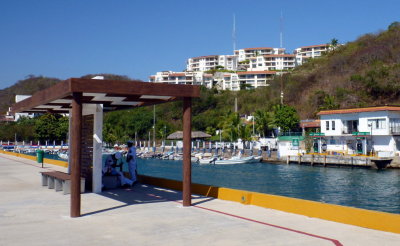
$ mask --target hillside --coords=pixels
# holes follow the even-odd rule
[[[26,79],[18,81],[16,84],[7,88],[0,90],[0,111],[3,115],[14,102],[15,104],[15,95],[30,95],[40,90],[44,89],[53,85],[60,81],[59,79],[55,78],[50,78],[39,76],[38,77],[34,76],[28,76]]]
[[[375,34],[367,34],[362,36],[353,42],[348,43],[327,54],[323,57],[315,59],[303,65],[296,68],[291,74],[284,77],[285,93],[285,102],[297,108],[302,119],[307,118],[314,117],[316,112],[322,109],[327,109],[357,107],[371,106],[389,104],[400,104],[400,23],[396,22],[388,26],[388,30]]]

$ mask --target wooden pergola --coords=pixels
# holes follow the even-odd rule
[[[70,157],[71,183],[71,204],[70,213],[71,217],[79,217],[81,214],[81,198],[80,194],[81,186],[80,178],[81,170],[81,152],[82,148],[81,144],[82,134],[82,110],[87,105],[102,105],[101,112],[101,127],[102,129],[102,115],[103,111],[111,111],[158,104],[179,100],[183,100],[183,206],[191,206],[191,103],[192,99],[200,96],[200,86],[151,83],[138,81],[127,81],[84,79],[71,78],[44,90],[38,92],[26,99],[13,105],[11,111],[15,113],[27,112],[32,113],[69,113],[71,118],[70,123],[70,141],[69,145]],[[101,137],[95,136],[101,147]],[[101,128],[98,134],[101,136]]]

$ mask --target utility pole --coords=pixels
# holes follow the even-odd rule
[[[253,114],[252,118],[253,122],[253,137],[255,134],[255,118],[254,120],[255,116]]]
[[[237,101],[237,97],[235,97],[235,101],[234,112],[237,113],[238,111]]]
[[[280,24],[280,47],[282,50],[283,46],[283,13],[281,9]],[[283,82],[282,78],[283,74],[283,68],[282,66],[280,77],[280,85],[281,89],[280,87],[281,93],[280,97],[281,101],[281,104],[283,104]]]
[[[283,99],[284,95],[283,90],[283,79],[282,77],[283,75],[281,70],[280,79],[280,88],[281,92],[280,97],[281,101],[280,99],[282,106],[283,104]]]
[[[137,146],[137,132],[135,130],[135,146]]]
[[[155,132],[155,122],[156,124],[155,115],[155,105],[153,105],[153,147],[156,147]]]

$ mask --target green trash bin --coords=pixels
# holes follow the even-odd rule
[[[37,155],[37,162],[39,163],[43,163],[44,153],[44,151],[39,149],[36,151]]]

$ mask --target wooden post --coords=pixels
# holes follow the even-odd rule
[[[300,166],[301,162],[301,155],[298,155],[298,163]]]
[[[314,156],[315,158],[314,153],[311,157],[311,166],[315,165],[314,164]]]
[[[191,98],[185,97],[183,105],[183,206],[191,206]]]
[[[326,167],[327,157],[328,156],[324,155],[324,167]]]
[[[290,160],[289,161],[290,157],[289,154],[287,157],[286,164],[289,164]]]
[[[81,101],[82,97],[82,93],[73,92],[72,109],[72,126],[70,147],[71,161],[71,200],[70,217],[80,217],[81,207],[81,199],[80,195],[81,185],[80,179],[81,165],[80,161],[81,157],[81,146],[82,124],[82,103]]]

